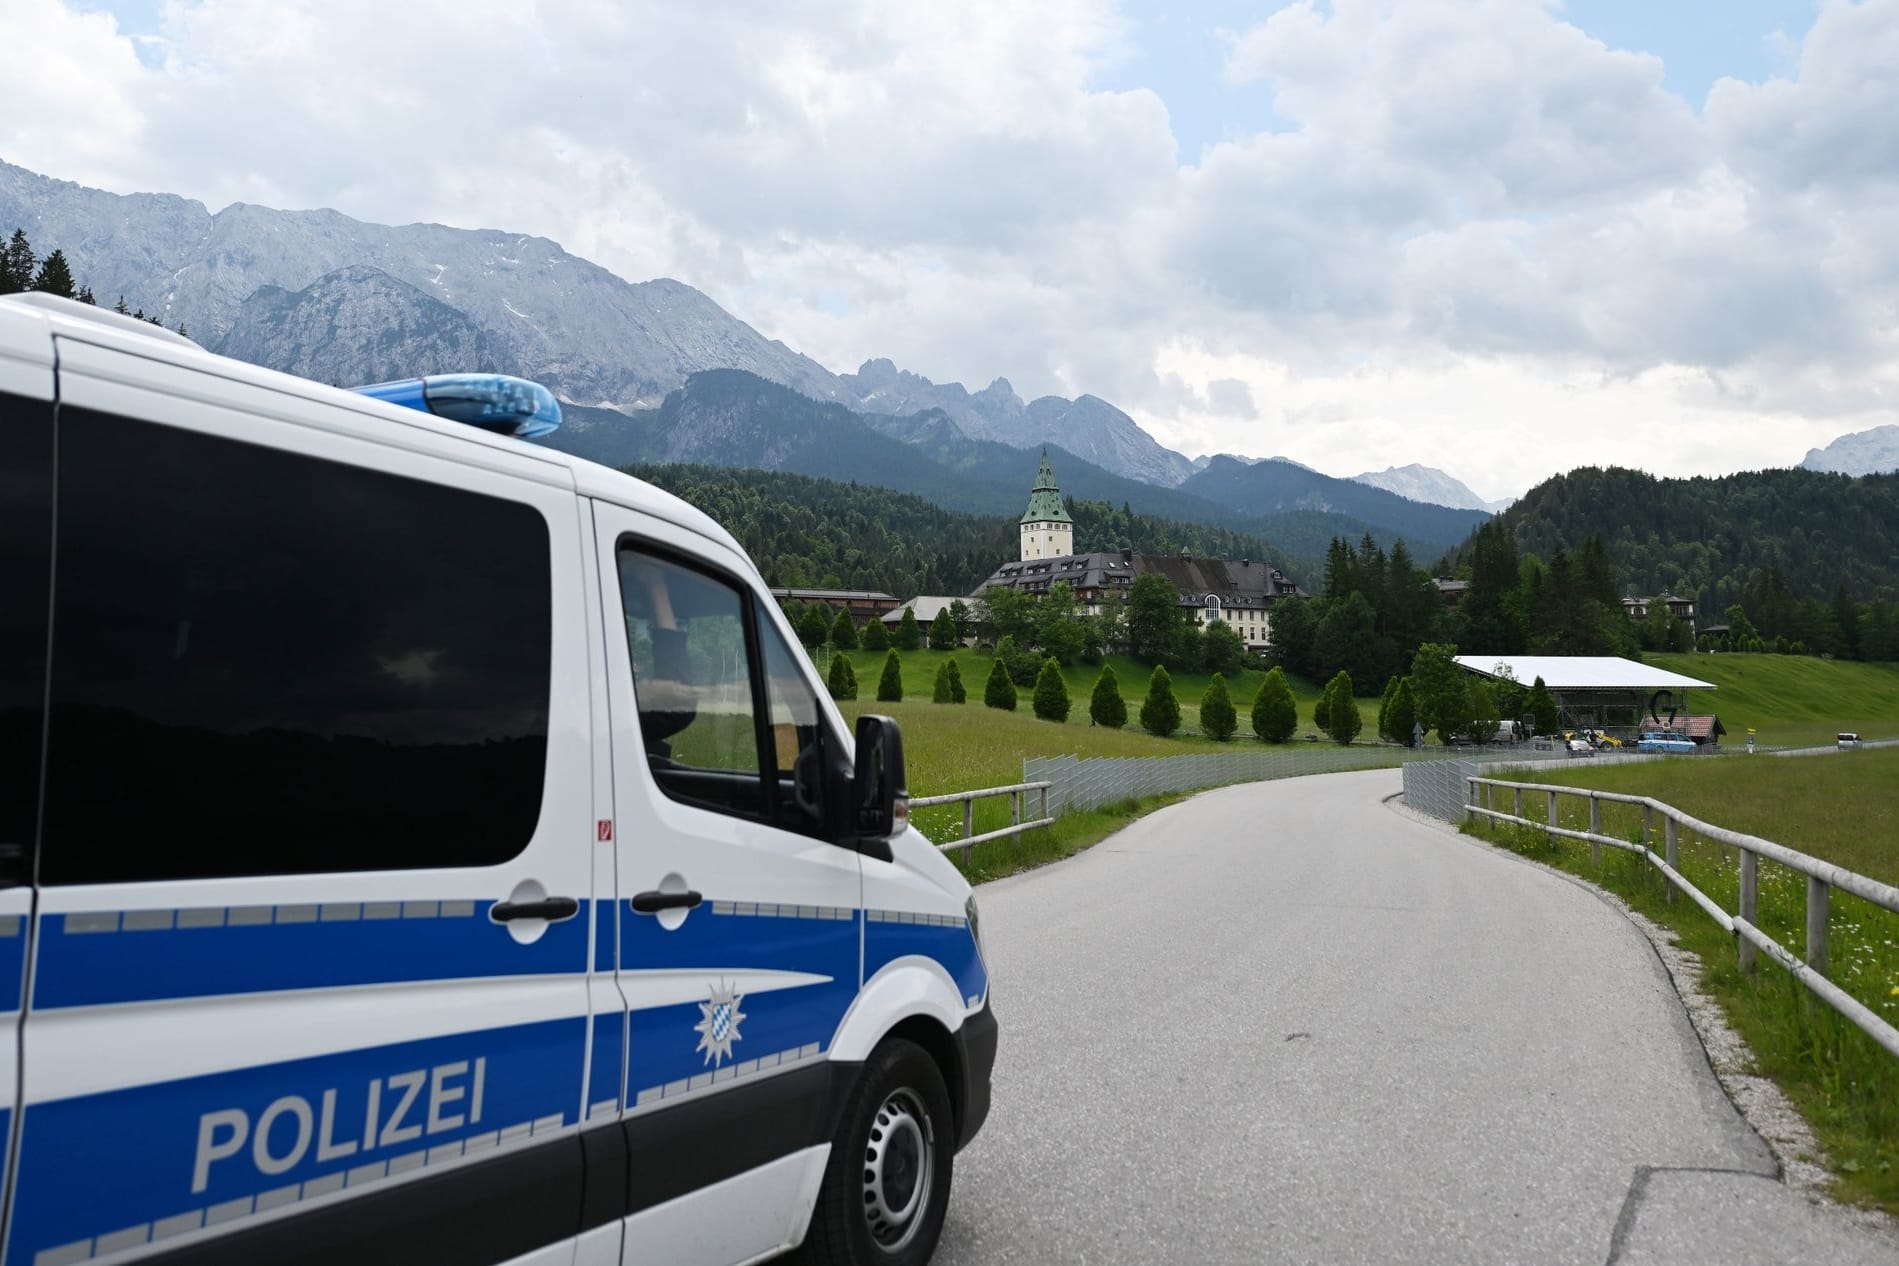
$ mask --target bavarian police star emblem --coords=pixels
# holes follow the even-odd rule
[[[739,1027],[746,1017],[739,1008],[744,996],[724,984],[711,988],[709,1001],[698,1003],[703,1017],[694,1027],[700,1038],[697,1050],[704,1053],[704,1062],[717,1067],[721,1061],[732,1058],[733,1044],[741,1038]]]

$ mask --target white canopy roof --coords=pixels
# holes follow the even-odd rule
[[[1550,690],[1579,689],[1620,689],[1643,690],[1672,689],[1718,689],[1713,684],[1618,657],[1556,656],[1513,655],[1509,656],[1458,655],[1455,663],[1467,670],[1492,678],[1502,678],[1504,667],[1518,681],[1527,686],[1540,676]]]

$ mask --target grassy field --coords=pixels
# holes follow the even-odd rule
[[[1715,684],[1716,692],[1692,692],[1691,703],[1697,712],[1716,711],[1729,733],[1724,743],[1742,747],[1748,726],[1758,729],[1757,743],[1772,746],[1801,746],[1832,742],[1838,730],[1855,730],[1867,738],[1899,738],[1899,664],[1873,664],[1765,654],[1651,654],[1644,662]]]
[[[1600,866],[1591,861],[1588,844],[1550,839],[1541,831],[1518,828],[1489,832],[1505,846],[1598,882],[1672,930],[1703,962],[1703,983],[1753,1050],[1760,1071],[1774,1078],[1808,1119],[1834,1163],[1841,1195],[1899,1211],[1899,1063],[1762,955],[1753,974],[1740,972],[1733,940],[1686,898],[1665,902],[1659,875],[1638,856],[1606,849]],[[1514,777],[1648,795],[1719,826],[1760,836],[1890,883],[1899,881],[1899,749],[1871,749],[1808,757],[1743,756],[1662,760],[1638,765],[1534,771]],[[1831,898],[1828,928],[1829,978],[1890,1023],[1899,1024],[1899,917],[1836,889]],[[1759,870],[1757,926],[1795,953],[1805,956],[1805,876],[1763,859]],[[1738,861],[1732,850],[1683,834],[1680,843],[1680,871],[1725,910],[1738,909]],[[1603,833],[1634,840],[1641,834],[1639,808],[1604,804]],[[1562,825],[1585,828],[1587,807],[1578,800],[1561,805]],[[1544,801],[1537,795],[1526,802],[1526,816],[1541,816]]]

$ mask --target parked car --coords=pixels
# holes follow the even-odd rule
[[[1837,744],[1840,749],[1857,748],[1860,744],[1859,735],[1854,732],[1842,732],[1837,735]]]
[[[1691,753],[1696,749],[1693,741],[1685,736],[1669,731],[1651,731],[1641,734],[1636,744],[1636,750],[1643,752],[1678,753]]]
[[[1575,756],[1592,756],[1596,754],[1596,749],[1587,740],[1580,737],[1572,737],[1566,741],[1567,748],[1570,755]]]

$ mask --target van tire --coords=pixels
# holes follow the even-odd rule
[[[895,1037],[879,1045],[868,1060],[843,1109],[804,1243],[795,1260],[819,1266],[921,1266],[930,1258],[942,1230],[951,1185],[956,1129],[949,1097],[939,1066],[920,1045]]]

